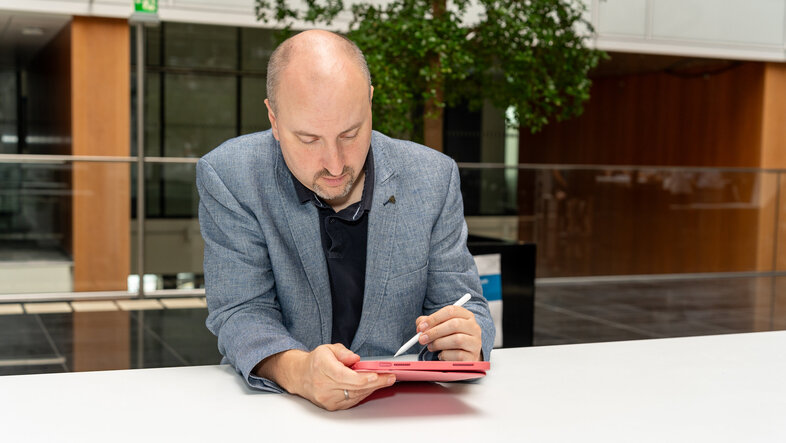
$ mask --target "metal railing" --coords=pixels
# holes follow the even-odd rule
[[[144,224],[145,192],[144,167],[145,163],[156,164],[196,164],[199,159],[188,157],[128,156],[61,155],[33,154],[0,154],[0,164],[65,164],[81,162],[86,163],[122,163],[138,165],[136,177],[138,186],[137,193],[137,230],[140,241],[137,252],[137,276],[140,282],[138,291],[90,291],[15,293],[0,294],[0,302],[8,303],[43,301],[89,300],[155,297],[155,298],[204,296],[204,289],[167,289],[145,290],[143,282],[145,273],[144,244],[144,236],[145,228]]]
[[[759,210],[763,221],[772,210],[772,220],[760,225],[773,228],[769,238],[773,246],[767,267],[759,260],[759,268],[713,270],[704,273],[701,269],[687,269],[683,272],[573,274],[545,273],[540,275],[537,281],[541,285],[614,281],[669,280],[708,278],[786,277],[786,270],[778,269],[780,213],[782,175],[786,170],[776,169],[643,166],[617,165],[560,165],[532,164],[510,165],[486,163],[459,163],[466,208],[490,202],[496,204],[501,197],[495,194],[514,171],[514,192],[531,192],[536,195],[530,215],[521,207],[513,208],[513,212],[487,212],[467,213],[467,220],[482,218],[494,220],[507,215],[517,220],[517,235],[514,241],[537,241],[542,254],[539,258],[539,268],[545,268],[562,259],[559,250],[564,232],[554,231],[554,223],[563,223],[560,204],[568,205],[573,196],[569,195],[561,203],[556,196],[559,186],[565,186],[591,193],[596,189],[635,187],[647,177],[658,177],[655,181],[658,187],[674,186],[675,177],[688,177],[696,181],[710,176],[723,185],[713,193],[721,195],[724,187],[744,194],[718,202],[697,200],[678,203],[668,202],[668,209],[678,214],[706,211],[742,211]],[[162,289],[145,292],[143,283],[146,267],[143,243],[137,252],[137,274],[139,281],[139,292],[121,291],[0,294],[1,302],[127,298],[151,296],[160,298],[204,295],[204,289]],[[93,156],[0,154],[0,163],[52,163],[63,164],[80,162],[140,164],[140,156]],[[141,163],[162,164],[195,164],[199,159],[180,157],[143,157]],[[138,213],[144,215],[144,195],[146,191],[143,168],[136,168],[137,198],[142,197],[142,205],[138,205]],[[579,174],[576,183],[556,184],[558,174]],[[144,243],[145,226],[137,216],[136,223]],[[575,239],[589,241],[582,232],[569,232]],[[587,194],[583,199],[599,201],[598,197]],[[760,201],[765,192],[766,187],[769,202]],[[474,195],[477,201],[467,198]],[[568,225],[576,220],[567,220]],[[530,227],[521,228],[522,223]]]

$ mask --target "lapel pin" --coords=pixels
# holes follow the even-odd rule
[[[388,200],[383,203],[383,206],[387,205],[389,203],[395,204],[396,202],[395,196],[391,195]]]

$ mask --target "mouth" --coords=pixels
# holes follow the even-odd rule
[[[346,174],[343,174],[337,177],[331,177],[323,176],[319,178],[328,186],[331,187],[339,186],[344,182],[346,178]]]

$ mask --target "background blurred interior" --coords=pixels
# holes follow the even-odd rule
[[[585,0],[597,35],[590,43],[610,55],[593,71],[591,96],[581,117],[549,125],[536,134],[506,124],[505,111],[487,104],[479,112],[453,106],[444,113],[444,152],[459,162],[467,225],[473,238],[500,244],[535,243],[535,262],[511,263],[509,270],[534,275],[534,318],[505,318],[531,330],[533,346],[786,329],[786,131],[785,3],[762,0]],[[144,91],[137,91],[137,28],[129,22],[130,2],[121,0],[0,1],[0,375],[219,363],[216,340],[204,326],[206,314],[194,162],[227,138],[270,128],[264,104],[267,60],[276,43],[276,31],[255,20],[252,0],[159,0],[160,23],[144,29]],[[143,96],[144,150],[139,153],[136,132],[139,96]],[[138,219],[139,188],[144,190],[144,221]]]

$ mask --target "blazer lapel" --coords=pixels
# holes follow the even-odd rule
[[[375,174],[376,178],[371,209],[368,214],[367,254],[363,306],[361,319],[350,349],[355,353],[362,346],[369,334],[374,328],[383,299],[387,280],[389,276],[391,257],[395,235],[397,213],[396,204],[383,204],[392,196],[396,196],[397,186],[397,181],[393,170],[390,166],[386,154],[386,146],[382,143],[375,143],[373,138],[372,143],[374,155]]]
[[[322,339],[321,343],[328,343],[332,335],[332,311],[331,292],[327,268],[319,230],[317,209],[311,203],[301,204],[298,200],[292,181],[292,177],[280,153],[280,148],[277,143],[276,147],[279,151],[276,164],[278,189],[282,207],[305,274],[318,308]]]

